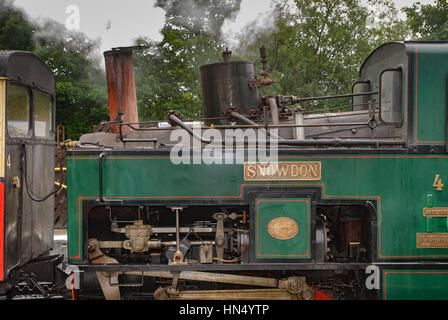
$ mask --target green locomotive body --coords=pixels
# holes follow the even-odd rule
[[[240,160],[252,150],[245,147],[243,155],[232,150],[223,154],[222,163],[206,164],[203,144],[199,150],[190,148],[194,157],[177,165],[172,162],[172,148],[167,143],[145,147],[142,139],[154,138],[156,134],[151,131],[126,135],[136,139],[110,146],[102,134],[85,135],[80,141],[95,141],[100,146],[71,149],[67,157],[68,213],[68,262],[84,270],[86,280],[90,272],[114,272],[116,287],[100,281],[105,296],[116,297],[118,286],[122,294],[132,289],[142,294],[146,287],[157,288],[145,278],[169,272],[209,272],[220,274],[270,276],[278,279],[290,276],[300,277],[311,294],[302,298],[316,297],[319,290],[331,298],[392,299],[448,299],[448,194],[445,185],[448,175],[447,134],[448,42],[406,42],[385,44],[374,51],[361,66],[359,80],[353,87],[353,103],[361,102],[349,112],[320,116],[328,120],[321,130],[310,124],[319,117],[304,117],[305,138],[283,140],[279,143],[278,154],[258,157],[255,162]],[[182,294],[166,294],[162,297],[183,298]],[[343,118],[357,117],[357,125]],[[195,164],[194,155],[201,156],[202,160]],[[283,135],[289,127],[285,126],[279,133]],[[265,161],[279,159],[273,165]]]

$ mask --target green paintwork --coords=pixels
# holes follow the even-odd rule
[[[446,124],[447,94],[446,94],[448,70],[448,43],[439,43],[437,44],[421,44],[416,46],[414,82],[414,97],[416,100],[414,107],[414,128],[415,132],[414,139],[416,144],[444,144],[446,140]]]
[[[416,233],[427,232],[447,232],[446,223],[436,222],[423,217],[423,208],[427,206],[448,206],[448,188],[437,192],[433,186],[435,175],[439,174],[444,183],[448,178],[448,156],[432,155],[370,155],[287,156],[284,160],[280,154],[281,161],[322,161],[322,180],[314,182],[289,181],[285,182],[244,182],[243,177],[243,165],[173,165],[169,159],[169,154],[162,156],[133,156],[129,160],[124,156],[104,157],[104,197],[138,197],[146,199],[216,199],[242,199],[242,190],[245,184],[257,184],[279,186],[315,186],[321,188],[324,199],[332,200],[341,199],[365,199],[378,201],[377,223],[377,254],[379,259],[385,258],[398,259],[410,258],[421,259],[448,258],[448,249],[416,249]],[[93,156],[90,160],[84,159],[76,160],[68,159],[68,225],[69,257],[79,257],[79,202],[82,197],[98,197],[98,160]]]
[[[322,180],[313,182],[299,181],[281,181],[247,182],[243,180],[243,164],[209,165],[204,164],[178,165],[171,164],[168,152],[155,155],[116,155],[104,157],[104,197],[117,199],[156,200],[184,199],[203,201],[219,199],[244,200],[244,189],[249,185],[264,185],[267,192],[280,188],[305,187],[320,187],[323,200],[370,200],[376,203],[376,261],[424,261],[448,259],[448,249],[416,249],[416,233],[448,233],[448,220],[444,218],[424,218],[423,207],[448,207],[448,185],[440,192],[432,185],[437,174],[445,185],[448,178],[448,155],[402,154],[384,154],[368,155],[364,154],[328,155],[317,149],[315,155],[279,155],[279,161],[322,161]],[[425,144],[444,145],[446,140],[448,57],[448,42],[438,43],[407,42],[383,45],[367,59],[360,73],[361,80],[371,80],[372,91],[378,91],[378,81],[380,72],[388,68],[403,68],[403,125],[392,130],[392,135],[405,139],[409,131],[410,152],[414,152],[413,145]],[[98,198],[98,155],[86,156],[81,152],[73,152],[73,156],[67,160],[68,199],[68,256],[71,263],[79,262],[83,257],[81,236],[82,214],[80,207],[82,201]],[[435,299],[448,297],[448,273],[410,270],[385,270],[383,274],[383,299]],[[303,221],[298,221],[300,229],[297,237],[282,243],[266,234],[265,226],[276,214],[289,215],[299,212],[297,219],[303,219],[304,206],[285,202],[273,205],[262,202],[260,224],[259,252],[263,254],[302,254],[305,250],[304,244]],[[260,192],[259,200],[267,196]],[[293,198],[288,194],[289,200],[303,200]],[[257,202],[248,204],[255,208]]]
[[[446,222],[447,218],[441,217],[428,217],[427,219],[426,217],[427,223],[427,232],[432,233],[440,233],[447,232],[447,227]]]
[[[388,300],[446,300],[448,296],[448,270],[385,270],[382,272],[383,294],[383,299]]]
[[[265,199],[260,198],[255,200],[256,204],[255,219],[255,230],[256,234],[255,255],[256,259],[310,259],[310,246],[311,240],[310,234],[311,212],[309,199],[290,198],[286,199],[285,198],[277,199],[273,198]],[[272,220],[281,217],[287,217],[292,219],[299,225],[299,233],[294,237],[287,240],[279,240],[274,238],[268,233],[267,228],[268,223]]]

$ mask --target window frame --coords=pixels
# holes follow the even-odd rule
[[[32,94],[33,98],[32,105],[32,135],[33,139],[40,140],[54,140],[54,136],[55,108],[55,96],[45,91],[38,88],[32,88]],[[37,92],[48,95],[49,96],[51,100],[50,113],[50,128],[49,135],[48,137],[44,136],[36,136],[35,115],[36,110],[35,105],[35,98],[36,92]]]
[[[380,121],[386,124],[392,124],[397,126],[395,127],[399,127],[403,126],[404,121],[404,117],[403,96],[403,92],[405,82],[403,78],[403,68],[401,67],[398,67],[394,68],[387,68],[381,71],[379,75],[378,99],[379,115],[379,117]],[[384,73],[389,71],[399,71],[401,74],[401,80],[402,84],[401,93],[402,97],[401,116],[401,121],[397,122],[393,122],[385,121],[382,116],[382,104],[381,106],[382,97],[381,93],[382,89],[382,77]]]
[[[32,129],[33,123],[33,89],[29,86],[21,82],[12,80],[7,80],[6,86],[5,103],[6,108],[5,117],[5,124],[6,124],[5,128],[7,137],[11,139],[32,139],[33,135],[33,127]],[[8,113],[9,113],[8,94],[10,85],[18,86],[27,90],[29,98],[28,119],[28,127],[27,134],[23,136],[16,136],[10,135],[8,127]]]

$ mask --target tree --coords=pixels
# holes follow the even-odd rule
[[[28,19],[22,10],[20,10],[12,6],[11,2],[6,0],[0,0],[0,50],[15,50],[34,51],[34,46],[33,35],[35,27]]]
[[[46,20],[39,28],[35,35],[36,53],[52,68],[56,82],[56,122],[66,127],[66,136],[71,139],[78,139],[81,134],[92,131],[93,126],[104,120],[108,119],[107,106],[107,95],[105,75],[95,54],[98,48],[98,43],[88,39],[83,33],[70,32],[63,26],[51,20]]]
[[[149,46],[149,49],[136,54],[135,59],[137,91],[140,119],[164,119],[169,110],[174,109],[180,112],[186,118],[199,116],[202,108],[200,77],[200,66],[221,60],[221,55],[224,44],[221,29],[225,20],[232,17],[238,12],[241,0],[158,0],[155,5],[166,10],[166,18],[165,25],[162,31],[163,39],[160,43],[155,43],[147,39],[142,38],[137,40],[137,44]]]
[[[166,11],[166,16],[165,27],[172,27],[190,34],[201,33],[205,33],[219,39],[222,33],[221,29],[226,19],[234,18],[240,9],[241,0],[157,0],[154,7],[160,7]]]
[[[417,39],[428,40],[448,40],[448,4],[446,0],[437,0],[435,5],[424,5],[418,2],[414,3],[411,7],[402,8],[407,17],[407,22],[412,31],[413,37]]]
[[[261,89],[264,94],[278,93],[298,95],[302,97],[344,93],[350,92],[352,83],[357,79],[358,70],[362,62],[373,49],[382,43],[394,40],[404,40],[406,33],[405,23],[397,18],[398,13],[393,3],[387,0],[370,0],[366,6],[360,0],[277,0],[275,4],[275,23],[271,30],[262,29],[261,31],[249,27],[241,36],[241,47],[236,51],[244,53],[249,60],[259,61],[258,48],[266,44],[273,70],[272,78],[277,81],[272,87]],[[340,100],[337,106],[348,105],[350,100]],[[310,102],[308,108],[314,108],[323,107]],[[252,41],[248,41],[247,33],[251,35]],[[330,108],[335,104],[326,105]]]
[[[30,21],[23,11],[13,6],[12,2],[5,0],[0,0],[0,50],[19,50],[32,51],[42,58],[53,71],[56,82],[56,123],[65,125],[67,138],[78,139],[81,134],[92,131],[93,125],[98,124],[101,120],[108,119],[107,110],[107,95],[105,75],[99,64],[99,59],[95,55],[99,46],[97,42],[91,40],[81,33],[70,32],[62,25],[51,20],[47,20],[41,23]]]

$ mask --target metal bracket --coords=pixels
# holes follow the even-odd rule
[[[176,251],[172,259],[173,259],[172,263],[177,264],[185,264],[184,257],[180,249],[180,232],[179,215],[179,211],[183,211],[183,207],[171,207],[171,211],[175,211],[176,217]]]
[[[35,276],[34,273],[29,273],[31,274],[23,274],[24,278],[36,287],[42,294],[45,298],[49,298],[50,296],[50,294],[35,280]]]
[[[212,216],[216,221],[217,219],[216,233],[215,240],[218,263],[222,263],[224,256],[225,235],[224,234],[224,219],[228,218],[227,217],[227,214],[223,213],[219,212],[221,213],[216,213]]]
[[[117,282],[115,283],[112,282],[112,276],[107,278],[109,279],[109,285],[112,287],[142,287],[144,283],[144,272],[142,272],[141,277],[141,281],[137,283],[119,283],[118,281],[118,277],[115,278],[117,278]]]

